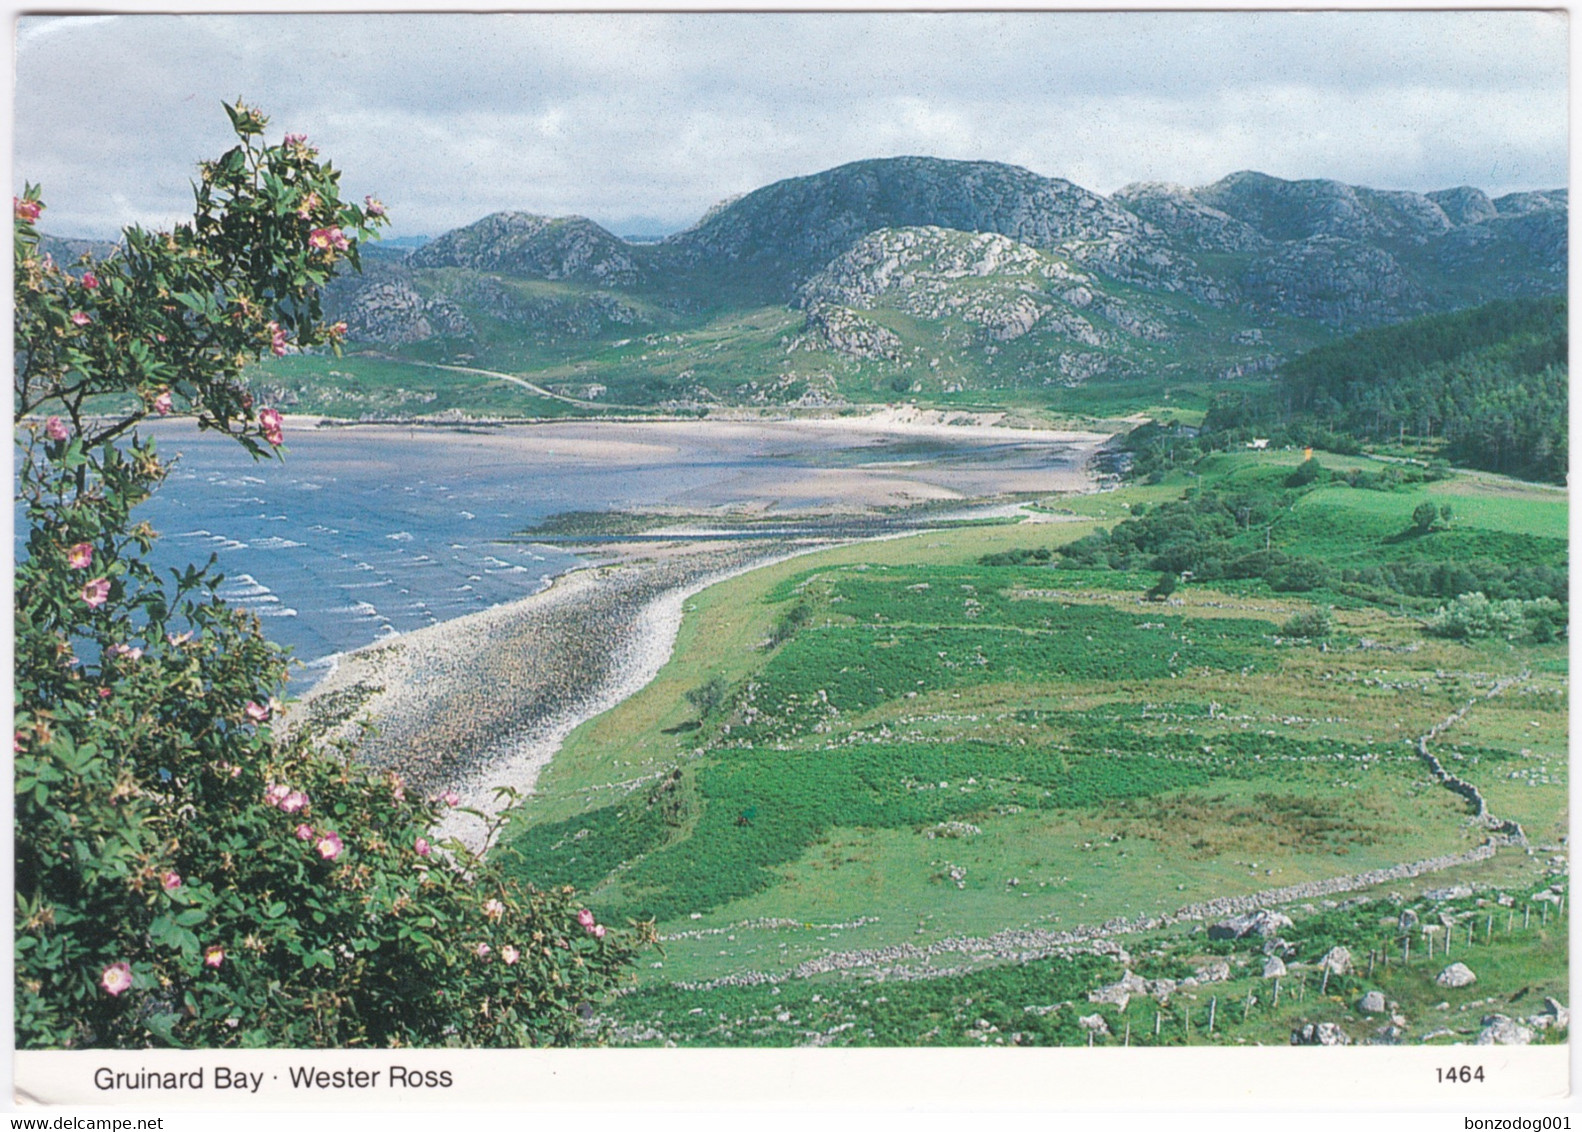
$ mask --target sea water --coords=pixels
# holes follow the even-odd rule
[[[554,513],[665,506],[700,507],[746,499],[796,468],[1003,462],[1058,463],[1070,455],[1015,443],[965,444],[736,429],[679,444],[671,433],[663,443],[622,443],[615,459],[551,433],[340,428],[291,430],[288,457],[255,461],[232,440],[177,422],[157,422],[152,428],[162,459],[175,462],[167,480],[133,516],[150,522],[160,536],[150,557],[161,572],[212,559],[224,579],[219,595],[259,616],[267,634],[306,666],[292,680],[296,692],[313,683],[340,652],[530,595],[582,561],[566,549],[521,536]]]

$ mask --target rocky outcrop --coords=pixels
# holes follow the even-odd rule
[[[1476,976],[1464,963],[1456,962],[1445,967],[1437,977],[1435,981],[1438,986],[1448,988],[1459,988],[1471,985],[1476,981]]]
[[[1531,1043],[1534,1035],[1531,1029],[1502,1014],[1492,1014],[1482,1017],[1483,1029],[1475,1040],[1475,1045],[1525,1045]]]
[[[1252,260],[1240,281],[1247,302],[1257,308],[1315,320],[1333,327],[1353,329],[1401,319],[1426,312],[1430,307],[1422,290],[1408,277],[1392,254],[1377,246],[1330,234],[1319,234],[1277,245],[1273,251]]]
[[[462,229],[452,230],[412,254],[411,266],[422,268],[456,267],[533,279],[585,282],[606,286],[633,286],[642,280],[637,250],[591,221],[577,216],[553,218],[521,212],[498,212]]]
[[[895,360],[900,355],[901,341],[896,334],[847,308],[824,303],[814,303],[808,307],[805,330],[814,342],[852,357]]]
[[[1111,198],[1163,230],[1179,245],[1193,252],[1242,252],[1262,250],[1270,241],[1250,225],[1197,198],[1190,189],[1177,185],[1164,183],[1138,183],[1123,187]]]
[[[766,297],[790,298],[798,284],[878,229],[933,226],[971,233],[997,233],[1029,247],[1052,250],[1115,277],[1180,291],[1193,281],[1207,283],[1193,263],[1172,249],[1163,234],[1134,213],[1068,181],[1043,177],[1018,167],[996,163],[952,161],[925,157],[901,157],[851,163],[819,174],[781,181],[752,192],[659,245],[682,268],[711,270],[755,286]]]
[[[1254,933],[1266,940],[1278,935],[1282,929],[1293,926],[1293,920],[1281,913],[1266,909],[1261,909],[1215,923],[1208,929],[1209,939],[1222,940],[1239,939]]]
[[[334,291],[327,295],[326,310],[347,323],[349,337],[355,341],[397,346],[439,337],[465,338],[472,333],[471,323],[456,304],[442,298],[424,298],[407,279],[396,274],[367,280],[362,286]]]
[[[1343,1046],[1351,1044],[1351,1038],[1337,1024],[1330,1022],[1306,1023],[1291,1034],[1290,1044],[1299,1045]]]

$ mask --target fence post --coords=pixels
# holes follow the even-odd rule
[[[1212,1035],[1214,1028],[1217,1003],[1217,996],[1212,996],[1209,1014],[1208,1027],[1208,1032]]]

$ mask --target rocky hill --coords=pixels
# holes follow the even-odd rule
[[[443,236],[403,258],[383,256],[364,278],[337,284],[328,301],[358,339],[385,349],[455,350],[520,368],[540,357],[617,387],[629,376],[658,396],[729,400],[737,387],[864,391],[993,388],[1164,374],[1209,379],[1265,372],[1286,356],[1340,334],[1503,298],[1565,292],[1567,199],[1565,190],[1490,197],[1468,186],[1424,194],[1238,173],[1199,189],[1159,183],[1131,185],[1107,198],[1067,181],[1000,164],[904,157],[860,162],[773,184],[715,206],[693,227],[656,243],[627,243],[587,219],[500,212]]]

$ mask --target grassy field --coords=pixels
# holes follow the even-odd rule
[[[1289,474],[1299,453],[1213,456],[1193,479],[1043,501],[1040,522],[950,530],[820,551],[716,585],[690,601],[673,658],[645,690],[574,732],[541,779],[509,842],[523,874],[539,883],[575,883],[602,917],[656,918],[666,943],[616,1014],[635,1037],[664,1011],[664,1040],[764,1044],[803,1041],[849,1022],[843,1042],[975,1042],[1016,1033],[1033,1042],[1086,1040],[1071,1017],[1013,1020],[956,1006],[984,997],[1041,1008],[1075,993],[1033,1002],[1023,975],[987,970],[1006,957],[986,943],[971,972],[949,971],[877,999],[870,960],[843,978],[815,973],[830,956],[1027,931],[1063,930],[1468,850],[1484,840],[1462,800],[1432,781],[1413,741],[1469,701],[1476,704],[1434,747],[1446,766],[1483,789],[1494,814],[1522,822],[1535,846],[1566,835],[1566,643],[1447,639],[1426,635],[1420,618],[1383,602],[1353,602],[1332,611],[1333,632],[1322,640],[1287,635],[1284,624],[1332,595],[1274,593],[1260,580],[1182,586],[1164,602],[1146,598],[1156,573],[1059,567],[1060,547],[1196,485],[1223,487]],[[1541,557],[1564,568],[1565,495],[1477,476],[1390,492],[1323,486],[1303,496],[1273,536],[1304,553],[1365,562],[1389,561],[1422,498],[1452,501],[1455,520],[1427,537],[1441,556]],[[1564,986],[1564,936],[1543,930],[1485,944],[1531,985]],[[1514,849],[1457,870],[1482,898],[1548,883],[1546,859]],[[1256,1010],[1223,1040],[1286,1041],[1288,1016],[1262,1020]],[[1045,984],[1098,985],[1083,956],[1051,960]],[[1206,941],[1164,933],[1147,945],[1179,965]],[[1417,1007],[1404,971],[1380,989]],[[695,989],[727,976],[763,985]],[[1484,698],[1501,678],[1517,678],[1501,695]],[[1257,976],[1224,992],[1244,998]],[[1294,1005],[1325,1021],[1317,1001]]]

